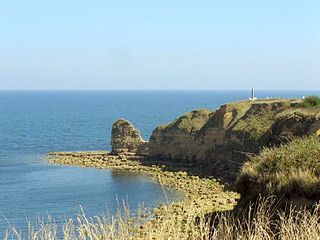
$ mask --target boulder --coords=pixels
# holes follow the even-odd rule
[[[128,120],[124,119],[121,118],[114,123],[112,127],[111,138],[112,154],[133,154],[142,155],[147,154],[148,144],[148,142],[144,141],[142,137],[141,136],[140,131],[133,126]]]

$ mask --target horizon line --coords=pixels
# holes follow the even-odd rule
[[[60,88],[54,89],[45,89],[47,88],[40,89],[34,88],[36,89],[12,89],[14,88],[2,89],[0,87],[0,91],[248,91],[252,89],[253,88],[249,88],[229,89],[217,88],[203,89],[205,88],[197,89],[151,89],[153,88],[147,89],[127,89],[123,88],[123,89],[113,88],[109,89],[105,88],[80,89],[74,88],[67,89],[69,88],[63,89],[58,89]],[[257,91],[320,91],[320,87],[319,89],[281,89],[283,88],[277,89],[270,89],[254,88],[256,92]]]

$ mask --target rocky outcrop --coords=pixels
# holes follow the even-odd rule
[[[149,156],[160,159],[168,159],[190,163],[204,164],[206,170],[212,172],[216,176],[224,178],[227,173],[229,175],[237,171],[245,159],[250,155],[258,153],[262,147],[274,145],[290,140],[295,137],[316,133],[320,128],[320,111],[316,109],[313,110],[294,107],[293,101],[287,100],[266,100],[262,101],[244,101],[223,105],[217,111],[198,110],[187,113],[167,125],[160,126],[155,129],[152,134],[149,143]]]
[[[121,118],[114,123],[112,127],[111,138],[112,154],[118,154],[129,153],[134,154],[143,155],[147,154],[148,142],[144,141],[140,134],[139,130],[138,130],[127,120]]]
[[[176,161],[180,161],[185,163],[203,165],[205,170],[210,174],[221,179],[229,179],[233,180],[239,168],[250,155],[259,153],[262,148],[266,146],[272,146],[292,140],[294,138],[315,133],[320,134],[320,110],[316,108],[312,109],[300,107],[295,100],[258,100],[256,101],[242,101],[223,105],[215,111],[203,110],[195,110],[185,114],[168,124],[159,126],[153,131],[149,142],[144,141],[141,136],[139,131],[127,120],[121,119],[114,123],[112,130],[112,153],[132,153],[140,155],[147,155],[152,158]]]

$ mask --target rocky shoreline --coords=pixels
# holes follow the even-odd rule
[[[219,183],[214,179],[210,178],[202,178],[187,174],[186,170],[188,166],[181,164],[161,161],[160,163],[152,160],[144,156],[139,156],[132,154],[123,154],[113,155],[105,151],[99,151],[95,152],[53,152],[48,154],[50,162],[57,164],[70,165],[86,167],[92,167],[102,169],[110,169],[145,173],[149,175],[151,179],[163,186],[172,187],[183,194],[183,198],[181,201],[159,206],[152,210],[156,217],[163,216],[165,207],[166,214],[183,214],[192,210],[195,216],[208,214],[213,212],[231,210],[236,204],[239,195],[234,192],[225,190],[224,186]]]
[[[229,212],[231,221],[228,226],[232,230],[235,220],[242,228],[241,221],[249,226],[252,222],[244,217],[249,213],[253,203],[257,204],[261,193],[270,198],[270,194],[262,191],[272,184],[278,187],[280,182],[284,187],[280,189],[274,187],[269,192],[277,192],[281,199],[285,195],[284,203],[291,202],[297,202],[297,206],[305,206],[305,199],[311,200],[312,204],[318,199],[318,192],[309,189],[318,189],[318,172],[314,173],[314,158],[318,153],[318,137],[320,133],[320,112],[318,107],[305,107],[306,100],[274,100],[244,101],[224,105],[215,111],[197,110],[187,113],[168,124],[156,127],[148,141],[143,140],[139,131],[128,120],[120,119],[113,124],[111,134],[111,141],[112,151],[76,152],[53,152],[48,154],[50,163],[145,173],[149,175],[154,181],[165,187],[172,187],[183,194],[183,198],[171,203],[163,204],[148,212],[145,219],[138,226],[139,237],[151,232],[163,233],[163,229],[167,229],[172,237],[177,225],[181,232],[198,228],[197,219],[202,219],[202,230],[206,229],[210,236],[217,215],[223,216]],[[301,175],[301,161],[310,155],[305,164],[305,175]],[[225,186],[235,187],[238,193],[228,190]],[[301,137],[305,137],[298,141],[290,141]],[[279,167],[282,158],[283,164]],[[265,170],[260,173],[261,167]],[[187,225],[185,219],[189,219]],[[293,163],[288,166],[287,162]],[[187,230],[186,226],[192,227]],[[315,148],[310,152],[312,146]],[[292,169],[287,167],[292,165]],[[268,180],[264,178],[270,176]],[[224,214],[215,214],[220,212]],[[268,161],[264,160],[269,157]]]
[[[63,152],[49,153],[50,161],[60,164],[67,164],[88,167],[105,168],[129,171],[136,171],[146,173],[155,181],[164,186],[173,187],[182,192],[185,196],[183,200],[169,207],[175,212],[186,212],[186,208],[195,207],[194,215],[230,210],[236,205],[239,194],[227,190],[217,179],[225,184],[233,185],[243,163],[251,156],[257,154],[265,147],[276,146],[280,143],[285,143],[297,137],[318,133],[320,126],[320,117],[318,108],[304,108],[302,100],[269,99],[271,100],[243,101],[225,104],[215,111],[203,110],[198,110],[187,113],[168,124],[156,127],[148,142],[141,137],[140,131],[134,127],[132,123],[122,118],[113,123],[111,134],[111,141],[112,151],[80,152]]]

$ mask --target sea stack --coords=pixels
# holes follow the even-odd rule
[[[111,154],[129,154],[146,155],[147,153],[148,146],[148,142],[143,140],[141,136],[140,131],[134,127],[132,123],[131,124],[128,120],[121,118],[115,122],[112,127],[111,138],[111,142],[112,150]]]

